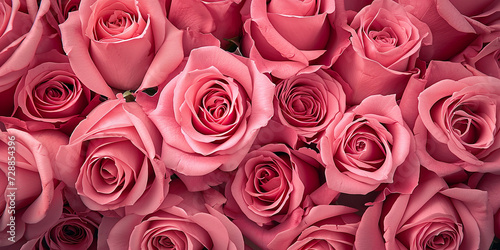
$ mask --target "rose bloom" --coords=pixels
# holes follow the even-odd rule
[[[351,45],[344,51],[333,67],[348,84],[352,90],[347,99],[349,104],[358,104],[366,97],[376,94],[397,94],[399,100],[411,75],[415,73],[416,60],[422,45],[430,42],[430,32],[427,26],[405,10],[402,6],[390,0],[376,0],[358,12],[349,26],[344,26],[351,34]]]
[[[225,202],[225,198],[214,190],[192,193],[188,192],[180,181],[172,181],[172,192],[166,197],[165,202],[161,209],[151,214],[141,216],[133,214],[124,217],[114,223],[109,220],[102,223],[100,228],[107,237],[103,240],[110,250],[135,249],[194,249],[235,250],[244,249],[244,243],[242,235],[239,229],[226,217],[219,210],[221,205]]]
[[[270,224],[274,222],[280,223],[286,220],[295,209],[302,206],[305,199],[320,187],[321,181],[319,173],[321,169],[319,164],[315,159],[300,151],[296,150],[292,150],[284,144],[269,144],[248,153],[240,165],[232,181],[228,183],[228,187],[226,190],[226,196],[229,200],[226,209],[235,214],[231,217],[241,217],[242,215],[239,210],[247,217],[259,225]],[[327,204],[332,201],[330,199]]]
[[[498,23],[498,14],[500,11],[500,5],[498,1],[494,0],[481,0],[477,1],[457,0],[444,0],[440,1],[430,0],[417,1],[409,0],[398,0],[399,3],[415,16],[428,25],[432,33],[434,42],[422,48],[421,58],[426,61],[435,60],[448,60],[458,54],[477,38],[481,36],[488,42],[498,37],[499,28]]]
[[[274,101],[275,115],[281,123],[295,130],[299,139],[306,142],[316,142],[328,124],[332,122],[336,123],[342,116],[346,108],[346,96],[342,88],[341,81],[345,86],[345,83],[335,72],[322,70],[321,69],[315,72],[299,74],[287,79],[282,80],[277,83]]]
[[[160,94],[157,108],[148,115],[163,135],[163,147],[162,158],[167,167],[187,176],[200,176],[208,174],[217,169],[224,171],[234,170],[249,150],[260,128],[265,126],[273,115],[273,109],[272,100],[274,92],[274,85],[266,76],[258,72],[253,61],[224,51],[216,47],[203,47],[192,51],[183,71],[166,85]]]
[[[364,99],[361,104],[346,112],[342,119],[338,123],[329,125],[319,144],[321,158],[326,168],[326,180],[330,188],[343,193],[354,194],[365,194],[376,189],[379,185],[398,181],[402,185],[398,185],[401,191],[408,192],[416,185],[418,162],[412,155],[412,148],[413,138],[410,130],[403,120],[402,116],[394,95],[388,96],[375,95]]]
[[[444,180],[429,171],[422,171],[420,182],[412,194],[390,194],[384,202],[379,202],[368,208],[363,215],[356,235],[355,248],[360,249],[488,249],[493,239],[493,215],[488,206],[488,199],[487,192],[462,185],[457,187],[449,188]]]
[[[333,64],[343,50],[349,45],[348,34],[345,30],[336,27],[345,20],[341,19],[342,15],[337,14],[341,5],[340,1],[326,1],[322,0],[302,1],[257,0],[255,1],[246,1],[242,11],[242,16],[244,20],[244,33],[242,41],[242,51],[244,55],[255,61],[257,66],[261,72],[269,72],[274,76],[282,79],[291,77],[304,68],[313,71],[321,67],[328,68]]]
[[[90,112],[99,102],[98,98],[93,95],[89,89],[82,85],[80,81],[74,74],[68,61],[67,57],[55,51],[51,51],[40,55],[37,55],[32,63],[33,64],[27,72],[21,79],[17,87],[15,97],[15,102],[20,112],[17,116],[25,120],[35,120],[59,125],[69,123],[73,123],[70,132],[82,118]]]
[[[468,186],[472,188],[483,190],[488,192],[488,204],[492,209],[492,210],[495,215],[495,223],[494,221],[495,229],[494,227],[496,237],[500,239],[500,194],[498,191],[500,188],[500,175],[491,174],[489,173],[485,174],[481,173],[474,173],[468,180]]]
[[[5,123],[6,131],[0,133],[0,153],[4,156],[0,161],[0,191],[3,197],[0,203],[1,212],[0,217],[2,222],[0,226],[0,246],[7,246],[15,243],[7,239],[13,236],[16,242],[23,238],[29,240],[48,229],[58,219],[62,205],[62,198],[60,190],[54,190],[57,183],[53,177],[52,167],[55,163],[55,155],[59,146],[67,143],[68,139],[63,133],[51,130],[28,130],[28,124],[13,118],[2,118],[1,121]],[[16,218],[14,228],[9,225],[12,216]]]
[[[500,36],[494,40],[488,43],[483,47],[482,39],[478,39],[472,44],[468,47],[459,55],[455,57],[452,61],[456,62],[460,62],[466,65],[470,70],[475,69],[487,75],[495,77],[500,79]]]
[[[240,38],[242,29],[242,23],[240,11],[242,4],[242,0],[211,0],[207,1],[199,0],[168,0],[170,6],[167,6],[167,17],[177,28],[186,30],[184,34],[184,44],[187,44],[186,40],[193,40],[188,43],[195,44],[201,42],[196,40],[207,35],[215,37],[223,48],[229,48],[233,45],[228,40]],[[198,35],[192,34],[195,32],[199,33]],[[209,38],[203,38],[207,40]]]
[[[99,211],[114,210],[119,214],[128,213],[146,214],[158,209],[168,191],[170,178],[170,174],[159,157],[161,150],[161,136],[156,128],[137,103],[126,101],[119,95],[119,99],[106,101],[94,109],[75,129],[70,138],[69,144],[60,148],[57,157],[56,177],[65,182],[67,186],[76,189],[84,204],[90,209]]]
[[[182,32],[176,29],[165,17],[159,1],[111,0],[83,0],[80,5],[78,11],[71,12],[68,19],[60,25],[63,47],[78,78],[90,89],[109,98],[116,98],[113,91],[126,90],[138,90],[157,86],[165,81],[167,77],[179,64],[183,59],[182,46]]]
[[[500,108],[497,104],[500,100],[500,79],[486,76],[472,76],[456,80],[446,79],[437,82],[426,88],[418,97],[418,116],[414,129],[417,147],[417,152],[422,165],[442,176],[448,175],[465,170],[472,172],[491,172],[500,173],[498,154],[500,147],[500,134],[498,130],[500,126]],[[433,71],[437,74],[444,74],[439,71]]]

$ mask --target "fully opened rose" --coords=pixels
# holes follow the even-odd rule
[[[120,209],[124,214],[133,213],[143,214],[157,210],[168,191],[170,179],[170,174],[159,157],[161,150],[161,136],[137,103],[128,103],[123,99],[105,101],[90,113],[86,120],[82,121],[75,130],[70,138],[69,144],[61,147],[57,156],[56,176],[77,192],[86,206],[96,211],[116,210]]]
[[[64,48],[69,57],[73,69],[84,85],[96,92],[109,98],[114,98],[114,90],[134,90],[158,86],[167,78],[168,74],[174,70],[182,59],[182,32],[178,30],[165,18],[159,2],[155,1],[148,1],[122,0],[118,1],[104,0],[82,0],[78,11],[71,12],[68,19],[60,26]]]
[[[219,168],[224,171],[234,170],[245,156],[253,142],[260,128],[265,126],[273,115],[272,102],[274,91],[274,86],[266,76],[258,72],[253,62],[249,60],[229,53],[215,47],[207,47],[193,50],[182,73],[169,82],[161,93],[157,108],[149,115],[163,135],[163,147],[162,158],[166,166],[182,174],[190,176],[199,176],[208,174]]]

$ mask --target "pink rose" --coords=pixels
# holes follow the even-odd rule
[[[190,193],[177,181],[173,181],[172,186],[173,193],[166,197],[165,207],[151,214],[141,216],[133,214],[124,217],[114,224],[102,223],[104,228],[109,228],[107,243],[110,250],[119,249],[146,249],[159,248],[164,249],[168,248],[177,249],[221,249],[235,250],[244,249],[244,242],[240,230],[226,217],[216,209],[224,202],[223,196],[213,190],[209,192]]]
[[[395,93],[399,99],[411,75],[416,73],[415,67],[417,58],[422,45],[430,42],[430,32],[426,24],[407,12],[401,5],[390,0],[376,0],[358,12],[349,26],[344,27],[351,33],[351,45],[345,50],[332,68],[347,82],[352,90],[352,94],[348,94],[348,104],[358,104],[365,98],[371,95],[378,94],[386,95]]]
[[[159,129],[163,136],[163,147],[162,158],[166,166],[182,174],[190,176],[199,176],[208,174],[219,168],[224,171],[234,170],[249,150],[260,128],[265,126],[273,115],[272,99],[274,92],[274,86],[266,76],[258,72],[253,61],[224,51],[216,47],[203,47],[192,51],[183,71],[166,85],[160,94],[158,105],[155,110],[151,112],[150,117]]]
[[[299,74],[290,78],[277,82],[274,104],[276,116],[282,124],[294,129],[301,140],[307,142],[315,142],[320,138],[320,133],[324,131],[327,125],[332,122],[336,123],[342,116],[346,108],[346,96],[342,88],[341,81],[344,85],[346,83],[335,73],[331,71],[325,71],[321,69],[315,72]]]
[[[348,33],[340,28],[336,28],[343,20],[341,15],[336,13],[343,11],[341,1],[324,1],[320,0],[304,1],[254,0],[256,1],[246,1],[242,11],[244,22],[244,35],[242,41],[242,50],[244,54],[254,61],[261,72],[269,72],[274,76],[282,79],[291,77],[301,70],[307,68],[308,71],[314,71],[320,68],[328,68],[333,64],[340,54],[349,45]]]
[[[80,120],[92,110],[99,102],[98,98],[91,91],[81,84],[80,80],[75,76],[68,61],[67,57],[55,51],[52,51],[36,56],[27,72],[21,79],[17,87],[15,95],[15,102],[19,112],[17,116],[26,120],[36,120],[55,124],[59,127],[62,124],[69,124],[72,130]]]
[[[59,24],[63,23],[68,17],[70,12],[78,10],[81,0],[57,0],[51,2],[51,8],[50,10],[55,22]]]
[[[411,13],[422,21],[428,24],[435,42],[422,48],[421,56],[423,60],[430,61],[431,59],[438,60],[448,60],[462,51],[479,36],[484,36],[487,41],[490,41],[497,37],[499,30],[497,21],[500,10],[500,3],[495,0],[468,1],[466,0],[427,0],[423,1],[401,0],[397,1]]]
[[[199,0],[172,0],[167,11],[167,15],[170,21],[178,28],[183,29],[188,29],[184,35],[199,31],[200,35],[206,34],[210,34],[219,40],[222,48],[230,48],[231,44],[228,40],[234,39],[241,36],[242,26],[240,11],[242,4],[242,0],[211,0],[207,1]],[[199,36],[195,36],[190,39],[194,39]]]
[[[62,40],[64,49],[68,55],[72,67],[79,79],[90,89],[109,98],[116,97],[113,91],[132,90],[139,90],[157,86],[165,81],[167,77],[179,64],[183,58],[182,47],[182,32],[178,30],[166,19],[158,1],[113,0],[83,0],[79,6],[79,10],[69,14],[69,18],[61,25]]]
[[[402,116],[394,95],[388,96],[373,95],[363,100],[360,105],[346,112],[342,119],[338,123],[329,125],[319,144],[321,158],[326,168],[326,180],[330,188],[343,193],[354,194],[366,194],[383,184],[399,182],[397,189],[403,192],[410,192],[416,184],[418,176],[418,161],[413,155],[413,138],[410,130],[403,120]]]
[[[9,118],[0,120],[5,123],[6,131],[0,132],[0,154],[4,156],[0,160],[0,191],[3,197],[0,206],[1,211],[0,218],[0,246],[7,246],[13,244],[22,238],[30,240],[46,230],[56,221],[59,216],[62,205],[62,196],[60,191],[54,189],[57,183],[53,178],[53,172],[52,167],[55,163],[55,154],[59,146],[67,143],[67,136],[62,133],[51,130],[29,130],[25,123],[15,119]]]
[[[303,207],[307,196],[309,196],[321,186],[320,164],[313,158],[302,151],[292,150],[284,144],[269,144],[250,152],[241,163],[232,181],[227,184],[226,195],[229,200],[225,210],[232,212],[231,217],[237,218],[242,216],[239,210],[248,218],[261,226],[271,224],[275,222],[281,223],[286,220],[293,211],[299,207]],[[324,203],[329,204],[333,198]]]
[[[355,245],[357,249],[488,249],[493,239],[493,214],[487,206],[488,200],[487,192],[475,189],[471,189],[464,185],[449,188],[444,180],[438,177],[434,173],[427,171],[422,171],[420,182],[412,194],[390,194],[384,203],[379,202],[368,208],[363,215],[356,236]]]
[[[472,188],[483,190],[488,192],[488,204],[492,209],[492,210],[495,215],[495,220],[494,224],[495,226],[494,230],[497,238],[500,238],[500,192],[497,191],[500,189],[500,175],[490,174],[475,173],[470,177],[468,181],[468,185]]]
[[[465,170],[472,172],[500,172],[498,154],[500,147],[500,134],[498,130],[500,126],[500,108],[497,104],[500,100],[500,79],[486,76],[473,76],[456,79],[445,79],[437,82],[426,88],[418,97],[418,116],[414,129],[418,155],[423,166],[435,172],[441,177]],[[436,74],[443,76],[448,75],[440,71],[432,71]],[[456,72],[451,72],[451,76],[460,74]]]
[[[76,189],[84,204],[91,209],[100,211],[114,210],[118,213],[128,213],[146,214],[158,209],[168,191],[170,178],[170,174],[159,157],[161,150],[161,136],[156,128],[137,103],[126,101],[119,95],[119,99],[106,101],[97,107],[77,126],[72,134],[68,145],[60,148],[57,157],[56,177],[65,182],[67,186]]]
[[[499,37],[487,44],[483,47],[482,39],[479,39],[466,49],[459,55],[455,57],[452,61],[456,62],[460,62],[466,65],[466,67],[478,70],[484,74],[498,78],[500,78],[500,37]]]

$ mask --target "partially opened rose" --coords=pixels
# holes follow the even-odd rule
[[[165,17],[159,1],[111,0],[83,0],[79,6],[78,11],[71,12],[68,19],[60,25],[64,49],[68,55],[73,69],[84,85],[96,92],[109,98],[115,98],[113,91],[134,90],[148,88],[157,86],[165,81],[167,77],[178,65],[183,58],[182,47],[182,32],[176,29]]]
[[[339,27],[341,22],[346,22],[338,12],[342,12],[341,1],[326,1],[322,0],[302,1],[291,0],[287,1],[274,0],[270,1],[261,0],[246,1],[242,11],[244,33],[242,41],[242,51],[244,55],[255,61],[257,66],[261,72],[268,72],[279,78],[287,78],[292,76],[302,69],[307,68],[310,72],[322,67],[327,68],[333,64],[340,54],[349,44],[347,32]]]
[[[464,185],[457,187],[449,188],[444,180],[429,171],[423,170],[419,184],[412,194],[391,194],[384,202],[376,203],[367,209],[363,215],[356,236],[355,245],[357,249],[464,249],[488,249],[493,239],[493,215],[487,204],[488,200],[487,192],[470,188]]]
[[[2,119],[7,129],[0,133],[0,153],[5,156],[0,161],[0,190],[2,197],[0,204],[0,236],[0,246],[6,246],[11,245],[23,238],[28,240],[47,230],[59,218],[63,204],[61,192],[55,188],[58,182],[54,179],[52,167],[55,163],[55,154],[59,146],[67,143],[67,136],[57,131],[49,130],[28,131],[25,123],[14,119]],[[11,217],[16,218],[12,223]]]
[[[306,142],[316,142],[320,136],[319,134],[325,130],[326,126],[332,122],[337,122],[342,116],[346,108],[346,96],[343,90],[340,82],[345,83],[336,73],[319,69],[317,72],[299,74],[284,80],[278,82],[276,88],[274,103],[275,113],[280,122],[286,126],[290,127],[296,131],[298,138]]]
[[[56,177],[65,182],[67,186],[76,189],[83,202],[88,208],[99,211],[114,210],[118,213],[129,213],[146,214],[158,209],[168,191],[170,178],[170,174],[159,157],[161,150],[161,136],[156,128],[137,103],[127,102],[119,95],[119,99],[106,101],[97,107],[77,126],[72,134],[68,145],[61,147],[57,156]]]
[[[474,76],[455,80],[446,79],[439,81],[428,87],[418,96],[418,116],[414,130],[417,147],[417,153],[423,166],[435,172],[440,176],[444,176],[465,170],[472,172],[500,172],[498,155],[500,151],[500,134],[498,129],[500,124],[500,79],[486,76]]]
[[[224,51],[216,47],[204,47],[192,51],[183,71],[166,85],[160,94],[159,102],[155,110],[149,116],[163,135],[163,146],[162,159],[168,167],[184,175],[197,176],[205,175],[219,168],[224,171],[234,170],[245,156],[256,137],[259,129],[267,124],[273,113],[272,101],[274,92],[274,86],[266,76],[258,72],[253,61]]]
[[[348,95],[348,104],[358,104],[369,95],[380,94],[387,95],[396,93],[399,99],[411,75],[415,73],[415,65],[421,46],[430,42],[430,32],[428,26],[409,13],[397,3],[391,0],[376,0],[358,12],[351,23],[344,28],[351,33],[351,45],[341,55],[333,67],[348,84],[352,89],[352,94]]]
[[[237,211],[241,210],[242,213],[251,220],[260,225],[276,222],[280,223],[286,220],[293,211],[299,207],[303,207],[304,199],[321,186],[320,164],[313,158],[299,151],[293,150],[289,148],[284,144],[279,144],[269,144],[250,152],[242,162],[234,178],[228,185],[226,192],[226,197],[231,197],[228,202],[226,209],[232,210],[234,217],[240,217]]]
[[[99,102],[94,94],[80,82],[73,72],[68,61],[67,57],[55,51],[51,51],[40,55],[37,55],[30,68],[27,72],[21,79],[16,89],[15,102],[20,112],[17,116],[24,119],[40,121],[57,124],[57,126],[73,121],[75,124],[81,120],[76,118],[86,116]]]
[[[411,192],[416,183],[418,164],[411,156],[413,138],[410,130],[403,120],[401,111],[396,103],[394,95],[388,96],[374,95],[363,100],[360,105],[348,111],[338,123],[329,125],[319,144],[321,158],[326,168],[326,180],[330,188],[344,193],[355,194],[365,194],[376,189],[380,184],[396,182],[395,175],[399,177],[396,181],[401,181],[406,192]]]

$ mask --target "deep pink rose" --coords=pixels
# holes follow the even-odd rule
[[[0,132],[0,154],[5,155],[0,161],[0,191],[3,197],[0,203],[1,212],[0,217],[0,246],[6,246],[14,244],[13,240],[17,241],[23,238],[28,240],[38,236],[38,234],[45,231],[59,218],[62,206],[62,193],[54,188],[58,184],[53,177],[52,167],[55,163],[55,154],[59,146],[67,143],[67,136],[57,131],[49,130],[28,131],[26,124],[18,120],[8,119],[2,119],[7,127],[6,132]],[[11,217],[15,218],[15,225],[11,225]]]
[[[163,135],[163,147],[162,158],[167,167],[185,175],[194,176],[199,176],[208,174],[219,168],[224,171],[234,170],[249,150],[260,128],[265,126],[273,115],[273,107],[272,102],[274,91],[274,86],[266,76],[258,72],[253,61],[224,51],[216,47],[204,47],[192,51],[184,69],[180,74],[167,84],[160,94],[158,105],[150,116]]]
[[[484,74],[498,78],[500,78],[500,37],[497,37],[496,39],[488,43],[483,47],[482,39],[478,39],[472,44],[468,47],[459,55],[455,57],[452,61],[456,62],[460,62],[464,64],[468,67],[478,70]]]
[[[68,17],[70,12],[78,10],[81,0],[57,0],[51,2],[51,9],[50,9],[53,19],[54,23],[60,24],[64,22]]]
[[[281,223],[288,219],[289,215],[296,209],[305,205],[306,196],[309,196],[321,186],[320,164],[314,159],[302,151],[291,149],[284,144],[269,144],[252,151],[244,158],[237,171],[232,181],[228,183],[228,187],[226,190],[226,196],[229,200],[226,209],[231,211],[233,217],[241,217],[242,215],[239,210],[248,218],[259,225],[269,225],[275,222]],[[331,199],[324,203],[329,204]]]
[[[60,25],[64,49],[68,55],[72,67],[79,79],[90,89],[109,98],[115,98],[114,91],[145,89],[157,86],[165,81],[167,77],[179,64],[183,58],[182,45],[182,32],[176,29],[166,18],[158,1],[112,0],[83,0],[80,5],[78,11],[71,12],[68,19]]]
[[[78,250],[97,249],[97,231],[102,218],[102,215],[95,211],[81,212],[74,209],[66,202],[64,205],[60,218],[46,231],[37,238],[29,241],[22,246],[20,250],[25,250],[36,249],[40,250],[47,249],[73,249]]]
[[[351,34],[351,45],[341,55],[333,67],[349,85],[352,89],[352,93],[348,94],[348,104],[358,104],[368,96],[376,94],[397,94],[399,99],[411,75],[415,73],[416,60],[422,45],[430,42],[430,32],[426,24],[404,10],[402,6],[391,0],[376,0],[358,12],[349,26],[344,26]]]
[[[444,176],[465,170],[472,172],[500,172],[500,163],[498,157],[500,146],[500,134],[498,130],[500,126],[500,79],[486,76],[472,76],[456,80],[446,79],[437,82],[426,88],[418,97],[418,116],[414,129],[418,155],[423,166],[435,172],[440,176]],[[435,74],[446,74],[436,70]],[[458,74],[452,71],[451,76]]]
[[[244,22],[244,35],[242,41],[242,50],[244,55],[255,61],[257,66],[261,72],[269,72],[274,76],[282,79],[291,77],[306,67],[308,71],[314,71],[321,67],[328,68],[333,64],[343,50],[349,45],[348,34],[344,29],[337,28],[341,22],[346,22],[338,12],[343,12],[341,1],[332,1],[318,0],[302,1],[256,0],[254,1],[246,1],[242,11]]]
[[[464,49],[479,36],[485,36],[486,41],[491,41],[498,36],[499,29],[498,20],[498,15],[500,12],[500,3],[495,0],[480,0],[476,1],[460,0],[426,0],[422,1],[404,0],[397,0],[401,5],[412,14],[428,25],[432,33],[434,42],[422,48],[421,58],[426,61],[435,60],[448,60],[459,53]]]
[[[493,215],[487,204],[488,200],[487,192],[475,189],[471,189],[465,185],[449,188],[444,180],[429,171],[422,171],[420,182],[412,194],[392,194],[383,202],[376,203],[367,209],[363,215],[356,236],[355,245],[357,249],[471,249],[488,249],[493,239]]]
[[[55,51],[52,51],[36,56],[27,72],[21,79],[17,87],[14,99],[19,113],[17,116],[23,119],[40,121],[57,124],[58,128],[61,124],[73,123],[72,128],[99,103],[98,98],[87,88],[81,84],[80,80],[76,77],[71,68],[67,57]]]
[[[351,194],[365,194],[376,189],[380,185],[398,181],[405,192],[410,192],[416,184],[418,176],[418,161],[412,155],[413,143],[413,138],[410,130],[403,120],[402,116],[394,95],[388,96],[375,95],[367,98],[358,106],[345,113],[344,117],[338,123],[329,125],[319,144],[321,158],[326,167],[326,179],[329,187],[340,192]]]
[[[109,232],[106,232],[108,245],[110,250],[119,249],[153,249],[157,248],[166,249],[208,249],[235,250],[244,249],[244,242],[241,232],[231,221],[220,212],[220,207],[225,201],[224,197],[213,189],[202,192],[191,193],[178,181],[172,181],[172,192],[166,197],[164,207],[151,214],[141,216],[133,214],[124,217],[115,223],[102,222],[103,229],[110,228]]]
[[[172,0],[167,11],[167,18],[178,28],[187,30],[184,35],[186,40],[186,33],[188,36],[194,32],[199,32],[201,35],[187,38],[194,39],[197,37],[203,37],[203,34],[210,34],[219,40],[222,48],[229,48],[232,44],[227,40],[234,39],[238,41],[242,31],[242,22],[240,12],[242,4],[242,0],[210,0],[206,1],[200,0]],[[195,41],[190,43],[197,43]]]
[[[100,211],[115,210],[119,213],[129,213],[146,214],[158,209],[168,191],[170,178],[170,174],[159,157],[161,150],[161,136],[156,128],[137,103],[126,101],[119,95],[119,99],[106,101],[94,109],[75,129],[67,146],[62,146],[57,155],[57,166],[56,177],[65,182],[67,186],[76,189],[85,205],[91,209]]]
[[[275,115],[281,123],[295,130],[298,138],[305,142],[315,142],[320,138],[320,133],[324,131],[327,125],[332,122],[336,123],[342,116],[346,108],[346,96],[342,88],[341,81],[344,85],[345,83],[335,72],[320,70],[315,72],[299,74],[284,80],[278,82],[276,88],[274,103]]]

